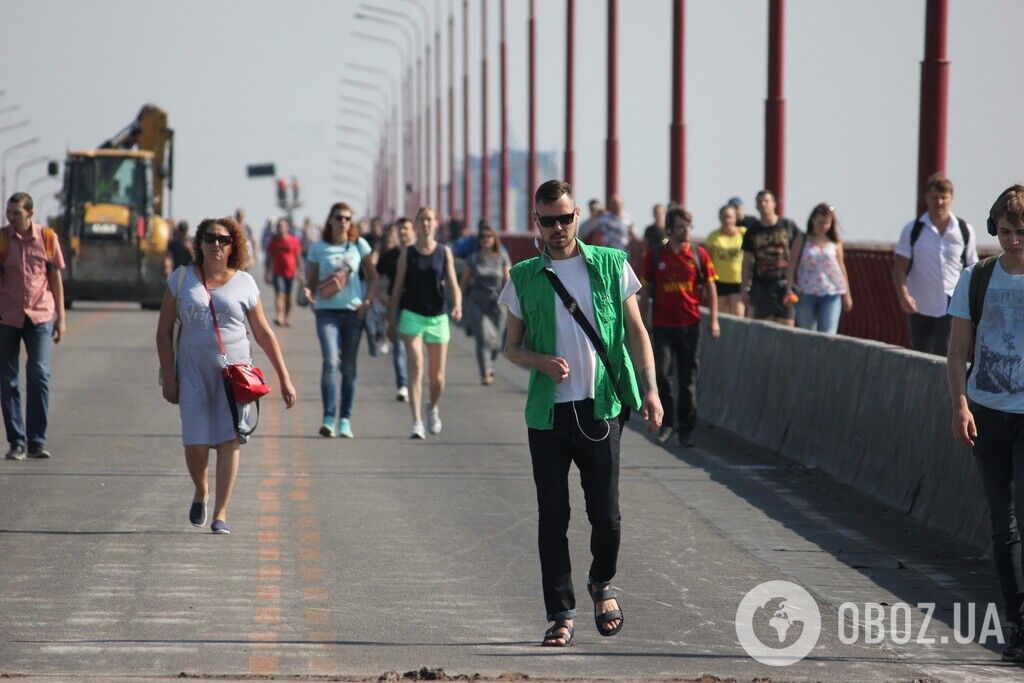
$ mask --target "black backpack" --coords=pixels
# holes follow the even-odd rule
[[[957,221],[964,245],[963,251],[961,255],[961,259],[962,269],[966,267],[969,233],[966,221],[961,218],[957,218]],[[907,268],[908,275],[913,265],[913,251],[915,243],[919,238],[924,226],[924,222],[919,219],[913,225],[910,237],[911,258]]]
[[[980,261],[974,266],[969,283],[969,310],[974,330],[976,331],[982,316],[985,295],[991,279],[998,256],[991,256]]]
[[[698,301],[702,300],[703,292],[705,285],[701,253],[706,253],[701,246],[691,242],[691,250],[695,256],[693,260],[696,272],[697,280],[697,288],[696,292]],[[652,301],[655,299],[656,292],[655,281],[655,276],[657,268],[657,264],[665,244],[664,242],[653,249],[652,248],[647,276],[650,284],[650,297]]]

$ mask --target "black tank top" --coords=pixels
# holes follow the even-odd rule
[[[400,308],[425,316],[437,316],[445,312],[445,284],[446,247],[438,243],[433,252],[427,255],[421,254],[414,245],[407,248],[406,255],[406,272]]]

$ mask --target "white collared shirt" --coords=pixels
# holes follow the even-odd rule
[[[953,292],[964,266],[961,260],[965,247],[956,217],[951,212],[945,234],[940,234],[926,211],[918,218],[924,225],[918,238],[911,251],[910,238],[915,221],[910,222],[903,228],[894,254],[913,260],[913,265],[907,277],[907,285],[910,296],[915,299],[918,313],[932,317],[941,317],[946,315],[949,297]],[[974,228],[968,222],[967,226],[968,238],[966,249],[966,265],[970,266],[978,261]]]

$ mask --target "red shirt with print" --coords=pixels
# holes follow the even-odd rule
[[[267,250],[272,260],[272,274],[290,279],[295,277],[297,260],[301,252],[301,242],[294,236],[289,234],[283,237],[276,236],[269,242]]]
[[[703,289],[697,287],[697,275],[691,243],[684,243],[677,255],[668,244],[662,245],[653,272],[651,266],[652,251],[648,250],[644,255],[641,268],[641,279],[644,285],[654,287],[653,323],[654,327],[685,327],[698,323],[700,319],[699,305]],[[703,287],[712,286],[717,277],[713,264],[703,247],[698,247],[701,260],[701,266],[706,283]],[[649,282],[653,273],[653,283]]]

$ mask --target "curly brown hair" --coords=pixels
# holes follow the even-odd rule
[[[241,226],[234,218],[226,217],[214,219],[205,219],[200,222],[196,230],[195,239],[196,247],[194,261],[195,265],[202,266],[204,258],[202,246],[203,235],[214,226],[219,225],[227,229],[232,238],[231,250],[228,256],[227,267],[234,269],[246,269],[251,263],[247,240]]]

